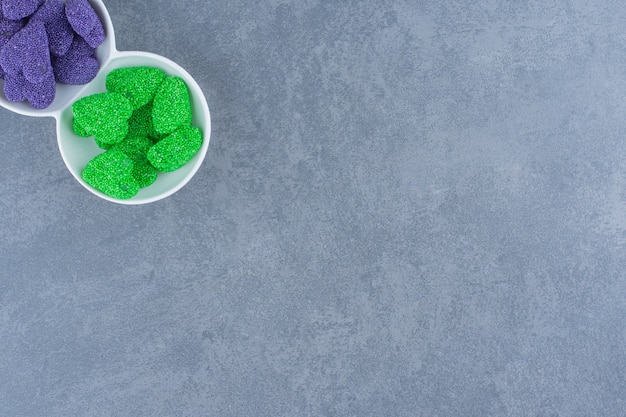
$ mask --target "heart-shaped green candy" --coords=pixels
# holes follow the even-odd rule
[[[112,92],[107,92],[84,97],[72,104],[72,111],[75,118],[74,124],[82,128],[82,133],[94,136],[96,140],[105,144],[112,144],[120,142],[128,132],[128,119],[132,116],[133,110],[129,100],[123,94]]]
[[[175,171],[190,161],[202,146],[202,133],[198,128],[191,126],[183,126],[151,147],[147,156],[148,160],[158,171],[165,172]]]
[[[127,199],[131,198],[137,194],[140,187],[133,175],[133,161],[124,153],[118,150],[112,149],[98,155],[89,162],[83,171],[82,177],[85,182],[97,190],[109,196],[119,199]]]
[[[149,139],[142,136],[132,136],[129,134],[123,141],[113,146],[113,150],[121,151],[129,157],[133,162],[133,170],[132,175],[138,183],[141,188],[149,186],[157,180],[157,170],[148,162],[147,157],[148,152],[154,143]]]
[[[134,109],[138,109],[152,101],[160,85],[167,76],[162,70],[158,68],[140,66],[134,67],[119,68],[112,71],[106,76],[106,86],[107,90],[120,93],[126,96],[130,101]]]
[[[192,120],[192,113],[189,92],[187,86],[182,78],[171,76],[165,79],[161,84],[154,98],[152,114],[154,130],[161,134],[168,134],[173,132],[182,125],[189,125]]]

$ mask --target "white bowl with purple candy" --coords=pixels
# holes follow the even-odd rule
[[[102,0],[0,0],[0,106],[23,115],[38,117],[52,117],[56,119],[59,150],[68,169],[81,185],[103,199],[122,204],[144,204],[162,199],[181,189],[199,169],[207,153],[211,126],[209,109],[201,89],[193,78],[181,67],[167,58],[146,52],[116,51],[113,24]],[[73,128],[72,104],[84,97],[106,91],[106,75],[116,69],[140,66],[158,68],[169,76],[181,78],[187,86],[194,124],[202,131],[202,145],[188,163],[172,172],[162,172],[151,185],[141,189],[132,198],[120,199],[94,188],[83,179],[82,174],[86,164],[104,151],[93,141],[77,135]]]

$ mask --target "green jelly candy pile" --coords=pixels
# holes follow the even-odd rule
[[[126,96],[130,101],[134,110],[144,106],[153,100],[158,88],[166,77],[166,75],[161,69],[149,67],[128,67],[126,68],[119,68],[114,70],[107,75],[106,82],[106,86],[107,90],[120,93]]]
[[[74,116],[74,126],[79,126],[81,133],[93,136],[99,141],[108,144],[113,144],[119,142],[124,139],[128,132],[128,120],[132,115],[132,107],[128,99],[122,94],[111,92],[107,92],[84,97],[73,104],[72,109]]]
[[[136,195],[139,190],[139,185],[133,175],[133,161],[123,152],[114,150],[110,150],[97,156],[89,162],[82,173],[82,177],[85,182],[94,188],[109,196],[120,199],[129,199]]]
[[[180,77],[168,77],[161,85],[154,98],[153,111],[153,122],[155,130],[159,133],[164,134],[168,134],[174,132],[179,126],[191,124],[192,114],[189,93],[185,83]]]
[[[187,163],[198,151],[202,144],[202,135],[199,129],[191,126],[182,126],[150,148],[147,157],[150,163],[158,170],[164,172],[170,172],[178,169]]]
[[[108,92],[96,94],[82,98],[73,104],[73,130],[78,136],[87,137],[93,136],[96,144],[105,151],[97,156],[88,163],[82,175],[86,183],[105,194],[118,199],[128,199],[137,194],[140,188],[147,187],[155,182],[159,172],[171,172],[180,168],[190,161],[203,145],[202,131],[192,125],[192,107],[188,88],[182,78],[166,75],[161,69],[148,67],[129,67],[112,70],[107,76],[106,85]]]

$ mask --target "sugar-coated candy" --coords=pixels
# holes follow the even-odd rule
[[[50,52],[53,56],[61,56],[66,54],[72,44],[74,37],[74,32],[65,14],[65,8],[64,3],[60,0],[47,0],[30,18],[30,22],[37,20],[43,21],[47,33]]]
[[[11,20],[5,18],[0,15],[0,50],[5,46],[12,37],[24,27],[25,23],[23,19],[15,21]]]
[[[152,101],[144,106],[137,109],[133,112],[133,114],[129,120],[129,129],[128,136],[146,136],[154,142],[162,139],[163,135],[157,133],[154,129],[152,121],[152,107],[153,109]]]
[[[94,140],[97,146],[102,149],[107,150],[111,149],[116,144],[106,143],[101,141],[95,138],[94,139]]]
[[[95,50],[88,45],[85,40],[80,37],[76,37],[72,43],[72,45],[65,55],[53,59],[52,63],[56,80],[60,83],[65,84],[77,85],[86,84],[94,79],[99,70],[99,64],[97,59],[94,54]]]
[[[141,188],[148,186],[155,182],[157,178],[157,170],[147,161],[147,153],[153,144],[151,140],[146,137],[140,136],[131,136],[129,135],[121,142],[113,146],[112,149],[118,150],[126,154],[133,162],[133,176],[137,181]]]
[[[75,117],[72,122],[72,128],[75,134],[82,137],[89,137],[91,136],[77,121]]]
[[[139,192],[139,185],[133,175],[133,161],[124,153],[117,150],[111,149],[97,156],[89,162],[82,173],[82,177],[85,182],[94,188],[111,197],[121,199],[127,199],[131,198]]]
[[[54,76],[51,70],[39,83],[32,83],[26,79],[22,72],[14,74],[5,74],[4,91],[5,95],[8,100],[17,102],[27,100],[35,109],[43,109],[48,107],[53,101],[55,97],[55,83]]]
[[[46,109],[54,100],[56,92],[56,85],[54,75],[52,71],[49,71],[40,83],[33,83],[28,86],[25,91],[26,100],[36,109]]]
[[[6,44],[0,53],[0,64],[5,72],[9,74],[15,74],[22,72],[27,80],[32,83],[40,83],[47,76],[51,69],[50,55],[47,36],[44,24],[40,21],[30,22],[12,37]]]
[[[2,0],[1,6],[3,15],[8,19],[13,20],[18,20],[29,16],[33,14],[37,9],[45,0]]]
[[[11,20],[4,17],[0,11],[0,48],[17,32],[24,27],[25,23],[24,19],[15,20]]]
[[[24,27],[25,23],[25,19],[12,20],[5,18],[0,12],[0,38],[6,38],[6,41],[16,33],[22,28]]]
[[[95,48],[103,43],[105,39],[105,35],[103,27],[98,20],[98,23],[90,33],[83,38],[89,43],[89,45]]]
[[[0,11],[0,54],[4,47],[9,41],[13,35],[14,35],[23,28],[24,24],[24,20],[22,19],[15,21],[4,18]],[[0,65],[0,78],[4,78],[5,72]]]
[[[162,134],[168,134],[174,132],[179,126],[190,124],[192,119],[192,113],[189,92],[183,78],[170,76],[166,78],[161,84],[155,96],[153,106],[153,124],[156,131]]]
[[[139,162],[134,163],[133,176],[137,181],[141,189],[151,185],[156,181],[158,177],[158,172],[146,159]]]
[[[100,20],[95,11],[87,0],[66,0],[65,7],[65,13],[71,26],[77,34],[85,39],[89,45],[95,48],[101,44],[105,38],[104,29]]]
[[[167,76],[161,69],[157,68],[142,66],[137,67],[128,67],[115,69],[108,74],[106,78],[106,86],[107,90],[117,92],[125,95],[132,103],[134,110],[142,107],[152,101],[160,85]]]
[[[18,73],[14,75],[5,75],[4,80],[4,85],[3,90],[6,97],[9,101],[18,102],[24,101],[26,98],[24,92],[24,86],[27,82],[22,73]]]
[[[95,137],[99,141],[109,144],[117,143],[124,139],[128,131],[128,120],[132,115],[132,107],[129,100],[121,94],[113,92],[107,92],[88,96],[82,98],[72,105],[72,112],[79,125],[83,127],[84,131]]]
[[[202,133],[198,128],[191,126],[183,126],[151,147],[148,153],[148,160],[158,171],[165,172],[169,172],[177,170],[191,160],[201,147],[202,143]]]
[[[139,158],[143,157],[145,158],[149,150],[153,144],[148,138],[140,136],[131,136],[129,135],[122,141],[116,144],[112,147],[125,153],[134,161]]]

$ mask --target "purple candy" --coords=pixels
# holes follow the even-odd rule
[[[65,14],[64,3],[60,0],[47,0],[35,13],[30,19],[30,23],[38,20],[43,22],[45,26],[51,53],[55,56],[61,56],[68,52],[74,38],[74,33],[69,23]]]
[[[0,49],[2,49],[13,35],[20,31],[24,26],[24,21],[22,20],[13,21],[5,18],[0,15]]]
[[[0,12],[0,54],[4,47],[9,41],[14,34],[21,30],[25,23],[21,20],[13,21],[3,18]],[[0,65],[0,79],[4,79],[5,72]]]
[[[95,48],[102,44],[105,39],[105,35],[103,26],[99,22],[93,29],[85,38],[89,45]]]
[[[77,34],[85,39],[89,45],[95,48],[101,44],[104,40],[104,29],[100,20],[95,11],[87,0],[66,0],[65,7],[65,12],[71,26]]]
[[[99,71],[99,65],[94,49],[105,41],[104,27],[88,0],[28,0],[0,0],[0,79],[4,79],[4,93],[8,100],[15,101],[28,101],[35,109],[44,109],[52,103],[55,96],[56,82],[67,84],[86,84],[93,80]]]
[[[54,75],[52,69],[44,78],[41,83],[33,83],[25,92],[26,98],[35,109],[45,109],[52,103],[55,97],[56,89],[56,85]]]
[[[41,83],[48,74],[52,73],[49,48],[47,36],[44,25],[41,21],[33,21],[28,24],[11,38],[4,47],[0,53],[0,64],[6,73],[15,74],[22,72],[28,81],[35,84]]]
[[[2,0],[1,6],[4,17],[11,20],[18,20],[32,15],[43,2],[45,0]]]
[[[25,19],[11,20],[5,17],[0,12],[0,35],[5,36],[11,36],[25,25]]]
[[[18,102],[25,100],[24,89],[27,82],[22,73],[18,73],[14,75],[6,74],[4,80],[4,93],[6,97],[9,101]]]
[[[86,84],[95,78],[99,70],[99,64],[94,54],[96,49],[91,48],[84,39],[80,37],[76,37],[69,51],[63,56],[53,59],[53,67],[56,80],[60,83],[65,84],[79,85]]]
[[[45,109],[52,103],[55,97],[55,82],[53,74],[51,70],[43,79],[40,83],[32,83],[27,80],[22,73],[14,74],[6,74],[4,84],[4,92],[6,97],[11,101],[23,101],[25,98],[35,109]]]

